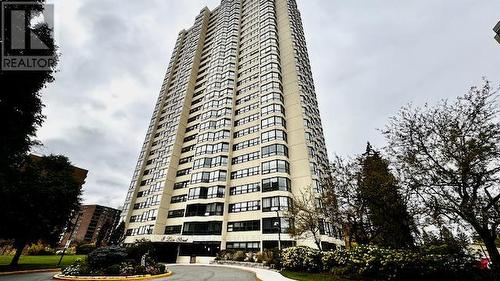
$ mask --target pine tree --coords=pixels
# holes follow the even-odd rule
[[[371,223],[371,242],[377,245],[394,248],[404,248],[413,246],[414,242],[411,229],[412,229],[413,222],[407,210],[406,205],[399,192],[398,183],[395,177],[391,172],[389,168],[389,162],[381,157],[380,153],[372,148],[372,146],[368,143],[365,153],[359,158],[361,170],[358,175],[358,183],[359,193],[362,199],[368,208],[369,212],[368,216]]]

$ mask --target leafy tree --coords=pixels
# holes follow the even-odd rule
[[[323,213],[317,203],[319,200],[314,194],[310,188],[309,188],[297,195],[293,195],[293,204],[290,205],[288,209],[283,215],[292,222],[289,227],[288,232],[291,237],[312,237],[317,247],[321,250],[321,231],[322,227],[321,222],[324,218]]]
[[[2,209],[0,216],[2,223],[0,230],[0,237],[7,239],[13,239],[16,253],[10,264],[17,265],[21,253],[26,244],[42,240],[50,244],[55,244],[66,223],[71,217],[73,210],[79,208],[80,184],[74,176],[74,169],[66,157],[50,155],[39,158],[28,158],[19,175],[14,185],[2,186],[0,192],[0,205]]]
[[[25,243],[33,241],[30,239],[26,239],[24,234],[19,233],[19,238],[12,235],[17,232],[16,226],[25,223],[30,219],[25,218],[28,214],[36,219],[40,214],[36,212],[29,213],[35,203],[45,198],[38,198],[36,188],[38,183],[33,182],[30,189],[28,180],[34,178],[33,163],[26,159],[28,152],[33,145],[40,144],[35,140],[36,130],[42,125],[44,118],[42,112],[43,104],[40,98],[43,87],[54,80],[55,68],[42,71],[0,71],[0,84],[2,89],[0,95],[0,116],[2,131],[0,138],[0,215],[2,219],[2,227],[0,231],[0,237],[14,239],[16,248],[24,247]],[[45,24],[39,24],[30,27],[48,46],[52,57],[57,60],[56,48],[49,27]],[[20,254],[20,250],[13,260],[13,264],[16,264]],[[36,1],[15,1],[18,2],[32,2],[45,3],[40,0]],[[32,190],[36,190],[34,194],[22,193]],[[50,210],[53,206],[41,204]],[[31,205],[25,204],[31,200]],[[35,11],[32,16],[37,16]],[[0,21],[3,20],[0,14]]]
[[[0,186],[8,184],[17,176],[15,175],[23,164],[25,156],[32,146],[39,143],[34,139],[35,137],[37,128],[40,127],[44,119],[42,112],[43,104],[40,98],[40,92],[46,84],[54,81],[54,76],[55,68],[42,71],[0,71],[0,84],[2,89],[0,96],[0,119],[2,123],[2,134],[0,134]],[[57,60],[56,47],[54,44],[50,29],[46,24],[40,24],[31,27],[48,46],[50,51],[55,60]],[[25,1],[44,3],[44,1]]]
[[[381,157],[380,153],[372,148],[372,146],[368,143],[365,153],[359,159],[360,170],[358,174],[358,186],[361,199],[366,205],[369,211],[368,216],[370,220],[372,228],[372,233],[371,242],[377,245],[393,248],[404,248],[413,246],[414,243],[412,233],[413,220],[408,213],[406,206],[399,192],[398,184],[396,179],[389,169],[389,162]]]
[[[332,198],[327,200],[326,205],[331,205],[329,213],[332,218],[338,220],[342,224],[346,240],[346,247],[349,249],[354,241],[358,243],[365,244],[369,243],[371,238],[370,232],[371,226],[368,216],[368,210],[365,202],[360,196],[357,180],[360,168],[357,162],[350,159],[344,159],[338,156],[331,165],[332,179],[331,183],[332,187],[326,197]]]
[[[114,229],[110,236],[109,240],[109,244],[112,245],[118,245],[122,244],[125,238],[125,222],[123,221],[121,221],[119,225]]]
[[[435,213],[452,221],[460,221],[474,230],[485,245],[495,269],[500,271],[500,254],[495,244],[500,224],[500,116],[497,100],[498,96],[497,91],[492,90],[489,82],[485,81],[482,87],[472,87],[467,94],[452,102],[444,100],[433,106],[414,107],[409,105],[401,109],[398,115],[392,118],[384,133],[388,143],[388,151],[404,177],[408,187],[406,192],[412,195],[412,200],[419,201],[431,213]]]

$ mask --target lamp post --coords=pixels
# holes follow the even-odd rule
[[[278,230],[278,250],[281,251],[281,220],[279,214],[279,208],[277,207],[275,207],[273,208],[276,213],[277,217],[277,223],[275,223],[275,225]]]

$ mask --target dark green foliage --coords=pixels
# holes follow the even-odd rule
[[[129,258],[132,259],[137,262],[140,263],[142,256],[146,254],[146,252],[150,258],[156,259],[156,253],[154,245],[152,242],[143,240],[145,241],[139,241],[132,245],[128,246],[127,246],[126,250]]]
[[[87,261],[90,267],[94,269],[101,269],[106,268],[113,265],[118,264],[127,260],[128,256],[126,249],[118,246],[111,246],[99,248],[91,252],[87,257]]]
[[[42,113],[43,104],[40,98],[40,92],[46,84],[54,81],[53,75],[56,69],[52,69],[45,71],[0,71],[0,84],[2,89],[0,93],[0,116],[2,132],[0,135],[0,186],[9,185],[16,179],[15,175],[23,164],[25,155],[33,145],[38,143],[35,138],[37,128],[43,123],[44,117]],[[33,28],[44,42],[48,44],[53,56],[57,59],[56,49],[47,26],[39,24]],[[25,1],[28,2],[45,2],[44,1]],[[25,2],[21,0],[16,2]]]
[[[114,229],[110,236],[109,240],[109,244],[112,245],[119,245],[124,242],[125,236],[125,222],[123,221],[121,221],[119,225]]]
[[[35,241],[40,238],[53,241],[58,227],[60,218],[66,217],[66,211],[58,206],[53,207],[55,211],[62,210],[61,214],[55,214],[54,219],[50,219],[50,210],[45,212],[34,203],[42,202],[40,207],[47,208],[43,201],[51,196],[43,191],[32,194],[26,193],[36,189],[37,182],[28,183],[30,178],[29,171],[21,171],[31,164],[26,159],[26,155],[33,145],[39,143],[35,140],[36,130],[42,125],[44,118],[42,112],[43,104],[40,98],[40,92],[46,84],[53,81],[55,69],[50,69],[45,71],[0,71],[0,119],[2,131],[0,135],[0,217],[2,224],[0,231],[0,238],[7,239],[17,238],[14,244],[18,252],[12,261],[12,265],[17,265],[20,254],[26,243]],[[56,48],[48,26],[44,24],[39,24],[32,27],[49,48],[50,54],[57,61]],[[46,228],[38,232],[40,225],[46,224]],[[19,214],[19,222],[17,216],[24,207],[24,215]],[[44,3],[44,1],[24,1],[17,2],[35,2]],[[32,219],[34,227],[22,227],[30,225]],[[70,205],[74,197],[69,196]],[[54,203],[53,199],[48,201],[49,205]],[[31,199],[31,205],[24,205]],[[26,218],[28,214],[34,219]],[[31,190],[27,186],[31,184]]]
[[[74,169],[66,157],[52,155],[39,158],[28,158],[14,183],[0,187],[0,205],[2,209],[0,216],[2,223],[0,230],[0,237],[7,239],[14,239],[17,252],[12,264],[17,264],[17,260],[25,245],[40,240],[53,245],[58,241],[59,235],[75,210],[79,208],[80,185],[73,175]]]
[[[112,223],[108,220],[107,220],[100,229],[97,237],[96,238],[96,246],[99,247],[107,244],[107,241],[105,241],[106,237],[112,230]]]
[[[113,276],[116,275],[120,275],[120,272],[121,268],[120,264],[114,264],[110,266],[109,266],[104,270],[104,274]]]
[[[412,247],[414,243],[411,232],[411,228],[413,221],[408,213],[407,208],[400,195],[397,180],[391,172],[389,168],[389,162],[381,157],[380,153],[372,148],[368,143],[366,151],[359,159],[361,170],[358,176],[358,186],[361,199],[369,210],[368,217],[371,223],[371,235],[370,242],[384,247],[399,248]]]
[[[81,255],[85,255],[90,253],[96,249],[96,245],[91,243],[87,244],[80,244],[76,246],[76,254]]]
[[[99,248],[93,251],[88,255],[86,260],[78,261],[66,268],[63,272],[65,275],[82,276],[99,276],[106,275],[110,276],[121,275],[125,276],[149,274],[153,275],[165,273],[165,266],[156,262],[157,261],[147,254],[150,244],[143,242],[133,245],[129,248],[125,248],[118,246],[111,246]],[[143,256],[145,256],[145,266],[140,263]]]

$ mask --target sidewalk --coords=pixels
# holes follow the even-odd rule
[[[255,273],[258,280],[265,281],[295,281],[295,280],[287,278],[283,276],[278,272],[270,270],[258,268],[247,267],[241,266],[227,265],[205,264],[167,264],[167,269],[169,265],[182,266],[204,266],[221,267],[225,267],[236,268],[242,270],[250,271]]]

